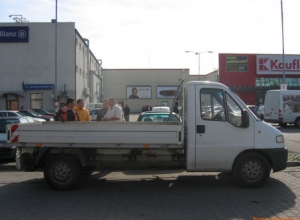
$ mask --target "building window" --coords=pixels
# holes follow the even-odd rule
[[[85,74],[83,70],[83,78],[85,78]]]
[[[38,108],[43,108],[43,94],[41,93],[31,93],[30,96],[30,107],[31,109]]]
[[[82,52],[83,50],[83,55],[85,51],[84,46]]]
[[[79,48],[81,51],[81,43],[79,43]]]
[[[256,83],[255,81],[256,87],[265,88],[266,90],[275,89],[280,89],[280,84],[284,83],[283,82],[283,78],[256,78]],[[288,89],[300,89],[300,78],[286,78],[285,81],[288,87]]]

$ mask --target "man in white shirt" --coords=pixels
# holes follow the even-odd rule
[[[109,108],[106,114],[102,120],[103,121],[122,121],[122,108],[117,105],[116,106],[115,99],[112,97],[108,99]]]

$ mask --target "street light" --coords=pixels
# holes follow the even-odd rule
[[[9,15],[9,17],[16,16],[12,19],[14,20],[18,23],[22,23],[23,17],[22,19],[22,15]],[[19,19],[19,17],[20,17],[20,18]]]
[[[284,27],[283,12],[283,1],[281,0],[281,20],[282,36],[282,52],[283,68],[283,84],[287,83],[285,81],[285,59],[284,44]],[[282,86],[287,88],[286,85],[284,85]]]
[[[198,73],[200,76],[200,54],[205,53],[213,53],[213,51],[204,51],[200,52],[190,51],[184,51],[187,53],[195,53],[195,55],[198,55]]]

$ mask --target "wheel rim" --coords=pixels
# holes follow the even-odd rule
[[[247,164],[246,162],[242,168],[242,174],[245,179],[250,182],[255,182],[259,180],[262,177],[263,173],[263,168],[260,163],[259,163],[256,161],[248,161]]]
[[[54,165],[51,170],[51,177],[53,181],[60,184],[65,183],[66,183],[71,179],[72,175],[70,167],[66,164],[62,163],[58,163]]]

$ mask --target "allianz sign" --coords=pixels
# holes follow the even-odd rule
[[[10,27],[6,26],[2,26],[1,28],[0,26],[0,43],[5,42],[29,42],[29,28],[28,26]]]

